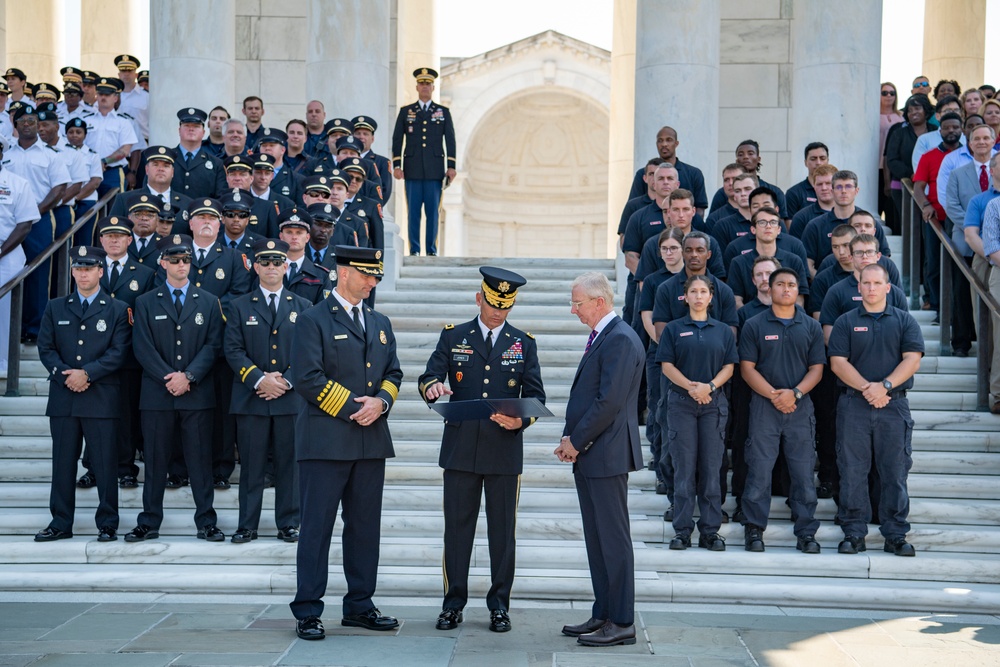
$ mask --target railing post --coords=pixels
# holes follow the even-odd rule
[[[910,269],[913,259],[911,256],[911,239],[913,232],[911,225],[911,208],[909,202],[909,193],[904,183],[902,186],[900,216],[900,225],[902,241],[902,253],[901,278],[903,285],[904,293],[908,296],[912,294],[913,287],[910,278]]]
[[[8,373],[5,396],[10,397],[20,396],[19,387],[19,373],[21,350],[21,337],[23,286],[23,282],[18,284],[10,291],[10,310],[11,320],[9,324],[10,332],[8,351]]]
[[[984,300],[977,296],[979,300],[977,331],[977,411],[989,411],[989,382],[993,340],[992,331],[992,319],[989,308]]]
[[[922,227],[924,223],[922,216],[913,198],[904,187],[903,197],[905,206],[909,211],[910,244],[909,249],[910,258],[909,271],[910,282],[909,286],[910,292],[910,307],[914,310],[920,309],[921,303],[920,291],[921,277]]]
[[[939,287],[939,312],[938,319],[940,327],[940,345],[939,356],[952,356],[951,340],[952,334],[951,328],[952,314],[955,305],[952,300],[953,266],[953,261],[948,252],[947,243],[951,240],[946,236],[939,249],[940,274]]]

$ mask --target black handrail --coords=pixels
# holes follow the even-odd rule
[[[953,305],[950,297],[952,289],[952,276],[949,264],[957,266],[975,291],[979,300],[977,331],[977,411],[989,411],[989,381],[992,339],[992,318],[1000,318],[1000,304],[967,264],[950,237],[938,225],[929,225],[941,242],[940,313],[940,356],[951,355],[951,317]],[[920,259],[922,232],[924,223],[920,209],[913,198],[913,183],[908,179],[904,179],[902,197],[902,223],[904,242],[904,260],[908,259],[910,300],[912,308],[920,308],[919,288],[920,284]]]
[[[44,262],[55,254],[53,262],[56,272],[57,296],[65,296],[68,292],[70,283],[69,250],[74,234],[86,224],[103,216],[106,209],[119,190],[113,187],[83,216],[45,250],[37,256],[15,276],[0,288],[0,299],[10,293],[11,298],[10,311],[11,315],[8,354],[8,373],[5,396],[10,397],[20,396],[19,386],[21,342],[21,324],[23,305],[23,282],[30,275]]]

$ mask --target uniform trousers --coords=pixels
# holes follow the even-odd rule
[[[835,497],[839,497],[839,471],[837,463],[837,408],[840,389],[837,385],[837,378],[827,364],[819,382],[810,393],[814,400],[814,414],[816,422],[816,450],[818,461],[818,478],[820,483],[830,485]]]
[[[666,486],[669,505],[674,505],[674,465],[669,446],[668,438],[669,424],[669,412],[668,401],[671,383],[661,370],[659,375],[660,391],[660,400],[656,411],[658,418],[658,425],[661,443],[659,458],[657,464],[658,478],[662,480]]]
[[[671,416],[666,440],[674,466],[674,512],[673,527],[677,535],[690,536],[694,527],[693,514],[696,497],[699,510],[698,530],[702,536],[717,533],[721,525],[721,495],[719,472],[724,456],[724,439],[728,413],[728,403],[722,391],[713,392],[711,403],[703,406],[686,394],[670,390],[667,401]]]
[[[118,372],[123,404],[116,430],[117,477],[122,477],[127,475],[138,476],[139,468],[135,464],[135,453],[137,449],[141,450],[141,432],[138,406],[140,395],[142,370],[124,367]],[[96,477],[97,473],[91,458],[91,446],[88,440],[83,452],[82,462],[87,471]]]
[[[660,415],[661,385],[660,378],[662,374],[661,365],[655,361],[656,347],[647,350],[646,357],[646,372],[647,404],[649,408],[646,425],[646,437],[650,444],[650,450],[658,482],[662,480],[659,465],[662,448],[662,436],[659,424]]]
[[[751,396],[753,392],[743,379],[741,375],[737,372],[730,383],[732,389],[728,429],[731,451],[731,464],[732,468],[731,491],[737,502],[741,506],[747,475],[747,467],[745,455],[746,442],[749,435],[750,407]],[[722,497],[724,503],[726,496],[726,490],[723,486]]]
[[[37,336],[40,326],[43,313],[49,297],[52,262],[51,258],[41,263],[35,271],[24,280],[22,296],[22,318],[23,326],[22,335]],[[22,244],[26,263],[29,263],[54,243],[55,223],[54,215],[50,212],[42,215],[40,220],[34,224]]]
[[[80,457],[84,438],[86,438],[97,481],[98,505],[95,515],[95,523],[98,528],[110,527],[117,530],[119,523],[117,478],[115,474],[117,459],[114,443],[117,419],[108,418],[50,417],[50,429],[53,444],[52,477],[50,496],[51,528],[72,533],[75,511],[77,464]]]
[[[213,420],[212,443],[212,471],[214,476],[222,476],[228,480],[234,471],[236,459],[236,417],[230,413],[227,408],[214,411]],[[216,365],[213,373],[216,397],[216,405],[221,406],[229,406],[231,401],[234,372],[223,357]]]
[[[508,610],[515,567],[515,530],[520,476],[516,475],[482,475],[470,472],[445,469],[443,473],[443,500],[445,527],[444,538],[444,609],[463,609],[468,601],[468,577],[482,495],[485,490],[487,530],[491,569],[491,586],[485,599],[490,610]]]
[[[125,173],[123,167],[118,167],[108,166],[103,173],[102,183],[98,187],[97,193],[99,198],[104,196],[104,195],[113,188],[117,188],[123,192],[125,188]]]
[[[362,459],[354,461],[308,460],[298,462],[299,476],[301,522],[296,561],[297,575],[297,593],[290,605],[294,617],[301,620],[310,616],[321,616],[324,609],[323,597],[327,588],[331,539],[338,508],[341,504],[343,565],[347,588],[343,601],[343,615],[362,614],[374,606],[372,599],[376,587],[380,541],[381,514],[385,469],[385,459]]]
[[[848,390],[839,398],[837,412],[837,458],[840,471],[840,500],[838,513],[845,536],[865,536],[872,512],[868,500],[868,475],[873,462],[880,479],[880,497],[878,507],[881,534],[888,539],[905,536],[911,527],[908,522],[909,504],[907,477],[912,464],[912,434],[913,424],[907,399],[897,392],[884,408],[873,408],[859,392]]]
[[[158,530],[163,520],[163,499],[170,456],[176,447],[180,448],[187,463],[191,489],[196,508],[194,516],[196,526],[200,529],[217,523],[217,516],[213,507],[214,491],[211,470],[211,445],[209,441],[211,431],[212,409],[204,410],[143,410],[141,416],[144,444],[145,477],[143,487],[143,511],[136,520],[138,524]]]
[[[784,440],[784,457],[790,474],[789,505],[795,518],[794,534],[799,537],[814,535],[820,523],[814,518],[817,502],[814,474],[816,455],[814,446],[815,436],[815,421],[812,402],[809,396],[804,396],[798,403],[795,411],[788,414],[781,413],[769,400],[754,392],[750,407],[749,437],[746,444],[747,480],[741,504],[747,523],[765,529],[767,525],[771,501],[772,473]]]
[[[239,498],[239,530],[258,530],[262,508],[265,474],[267,470],[269,444],[273,443],[275,484],[275,499],[274,516],[277,529],[299,526],[299,497],[298,478],[295,461],[294,439],[295,415],[264,416],[243,414],[238,417],[237,424],[240,453]]]
[[[622,627],[634,624],[634,599],[635,595],[634,562],[627,502],[628,474],[605,477],[586,477],[577,471],[574,476],[580,506],[589,567],[595,598],[591,616],[596,619],[609,620]]]
[[[95,241],[94,235],[95,221],[96,220],[92,219],[82,227],[74,234],[73,243],[74,246],[83,245],[94,245]],[[82,200],[75,203],[75,219],[79,219],[87,213],[92,208],[96,205],[97,200]]]
[[[420,255],[421,247],[421,210],[426,218],[425,237],[426,241],[424,247],[428,255],[437,255],[438,211],[441,197],[442,181],[434,179],[404,179],[408,213],[409,255]]]

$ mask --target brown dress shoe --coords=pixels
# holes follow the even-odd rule
[[[580,635],[577,641],[579,645],[597,647],[604,646],[631,645],[636,643],[635,625],[621,626],[607,620],[601,628],[593,632]]]
[[[583,623],[575,625],[565,625],[562,629],[562,633],[567,636],[578,637],[583,634],[591,633],[599,629],[604,625],[606,621],[602,619],[591,618]]]

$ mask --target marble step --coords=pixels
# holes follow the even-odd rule
[[[408,277],[397,282],[396,292],[418,292],[422,294],[439,294],[445,287],[449,294],[457,293],[473,294],[481,289],[482,279],[477,270],[475,277],[470,273],[448,278],[446,280],[430,277],[426,277],[422,274],[418,277]],[[530,287],[525,293],[536,293],[559,294],[563,295],[568,312],[571,289],[571,284],[575,276],[567,273],[554,278],[531,280]],[[612,288],[617,289],[616,283],[612,280]]]
[[[569,272],[600,271],[609,270],[615,266],[615,259],[554,258],[492,257],[432,257],[407,255],[403,257],[402,269],[418,268],[430,270],[439,266],[454,267],[467,267],[477,275],[479,266],[494,266],[501,267],[527,275],[534,268],[542,266],[564,269]]]
[[[567,267],[550,264],[548,259],[529,266],[515,270],[527,280],[527,286],[533,286],[537,283],[547,281],[560,281],[570,283],[582,272],[592,270],[602,273],[612,282],[616,279],[615,266],[609,261],[598,268],[590,269],[571,265]],[[426,266],[414,266],[404,265],[400,270],[400,283],[413,279],[430,279],[440,281],[448,281],[449,286],[455,280],[469,280],[482,281],[482,275],[479,270],[479,266],[460,266],[448,265]]]

